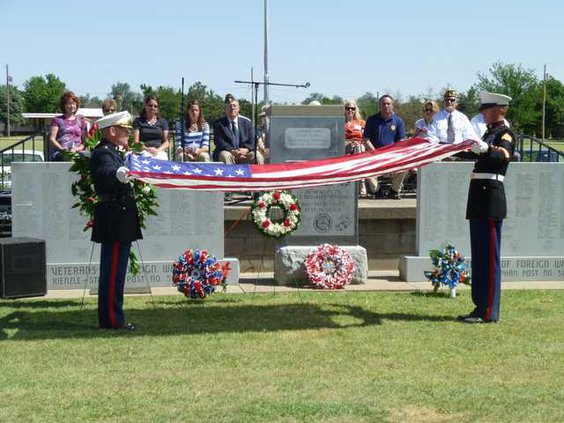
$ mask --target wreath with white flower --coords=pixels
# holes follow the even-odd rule
[[[434,267],[434,271],[424,271],[424,275],[432,284],[436,290],[442,285],[448,286],[451,290],[456,288],[459,283],[466,284],[471,284],[468,266],[463,255],[457,250],[453,244],[449,243],[441,249],[432,250],[429,252],[432,263]]]
[[[207,250],[195,250],[189,249],[179,256],[177,261],[173,263],[172,277],[172,281],[179,291],[189,298],[196,299],[202,299],[214,292],[217,286],[223,284],[227,276],[227,269],[221,265],[215,257],[209,254]]]
[[[262,193],[256,200],[251,207],[252,217],[256,226],[264,235],[276,238],[284,237],[291,233],[297,229],[301,220],[300,207],[298,200],[294,195],[287,191],[274,191]],[[274,218],[270,210],[274,207],[281,209],[283,215],[279,218]]]
[[[315,288],[328,289],[341,289],[352,281],[355,270],[355,264],[350,254],[338,246],[330,244],[322,244],[309,253],[306,259],[305,264],[306,273],[310,282]]]

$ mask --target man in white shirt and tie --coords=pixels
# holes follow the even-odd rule
[[[468,139],[479,140],[480,138],[475,132],[467,116],[456,109],[457,105],[457,94],[453,89],[447,89],[444,94],[443,101],[444,107],[434,116],[433,121],[429,128],[428,137],[432,142],[456,144]]]

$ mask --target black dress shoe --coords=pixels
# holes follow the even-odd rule
[[[471,313],[459,315],[456,319],[459,321],[463,321],[468,318],[473,317],[477,317],[479,316],[476,311],[477,310],[475,310],[471,312]]]
[[[475,324],[492,323],[497,323],[497,321],[493,320],[486,320],[481,317],[477,316],[470,316],[462,320],[465,323]]]
[[[383,190],[381,188],[374,193],[374,199],[381,199],[386,198],[386,196]]]
[[[118,328],[118,329],[125,330],[129,332],[132,332],[136,330],[136,326],[134,324],[130,323],[125,323],[124,325]]]
[[[390,189],[387,196],[388,199],[400,199],[400,193],[392,189]]]

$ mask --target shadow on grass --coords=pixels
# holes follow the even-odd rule
[[[97,326],[96,310],[91,303],[84,309],[79,308],[80,303],[65,301],[66,305],[77,306],[68,310],[53,309],[54,302],[21,302],[17,310],[0,317],[0,339],[26,340],[77,338],[99,338],[117,336],[149,336],[188,335],[239,332],[263,332],[289,330],[332,329],[354,328],[380,325],[385,320],[412,321],[446,321],[453,320],[452,316],[425,315],[401,313],[378,313],[359,306],[339,304],[314,304],[310,303],[258,305],[234,303],[223,301],[217,303],[195,302],[188,303],[178,302],[156,303],[154,308],[150,304],[143,308],[125,308],[126,318],[137,325],[137,331],[131,333],[114,330],[100,330]],[[22,310],[27,306],[29,310]]]

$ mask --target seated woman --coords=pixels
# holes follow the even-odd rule
[[[205,120],[199,104],[199,100],[193,100],[188,103],[186,110],[185,123],[185,129],[182,130],[180,122],[176,124],[176,156],[178,161],[201,161],[210,162],[209,146],[210,130],[209,124]]]
[[[434,115],[439,111],[439,107],[436,102],[431,100],[427,100],[423,106],[423,118],[418,119],[415,123],[415,127],[413,133],[413,137],[420,137],[425,138],[431,135],[429,133],[429,128],[433,121]]]
[[[363,143],[363,132],[365,125],[365,121],[362,119],[359,108],[354,100],[346,100],[344,105],[345,109],[344,114],[345,112],[345,154],[349,155],[361,153],[366,151],[366,147]],[[368,194],[367,190],[371,193],[375,192],[376,188],[376,184],[372,177],[359,182],[360,187],[359,198],[367,198]]]
[[[169,142],[168,138],[169,130],[168,124],[166,120],[158,116],[159,103],[155,96],[150,95],[145,100],[145,106],[138,117],[133,122],[133,128],[134,144],[142,142],[144,154],[159,159],[168,160],[167,150],[169,146]]]
[[[50,160],[55,161],[65,161],[66,159],[64,152],[75,153],[80,153],[84,152],[87,127],[84,117],[76,114],[80,104],[80,100],[71,90],[63,94],[60,99],[60,107],[63,115],[52,118],[49,140],[52,152],[50,155]]]

